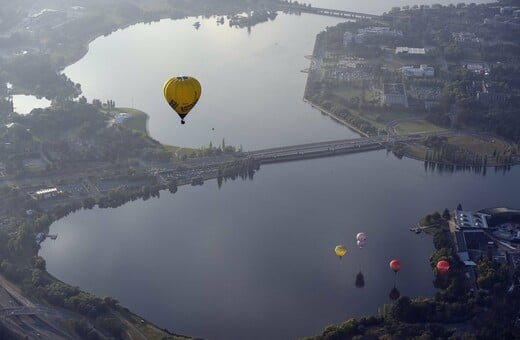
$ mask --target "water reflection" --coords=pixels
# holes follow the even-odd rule
[[[365,282],[363,273],[361,271],[356,275],[355,286],[358,288],[363,288],[365,286]]]
[[[62,280],[103,296],[108,295],[160,325],[181,333],[213,339],[258,339],[290,339],[320,333],[327,324],[343,322],[346,318],[372,315],[389,297],[390,286],[408,296],[432,296],[436,291],[432,284],[433,276],[428,258],[434,250],[430,235],[411,233],[408,228],[426,214],[447,207],[453,210],[461,201],[465,209],[474,210],[492,206],[520,206],[520,191],[511,189],[511,183],[520,182],[520,168],[514,167],[506,176],[489,171],[486,177],[461,172],[442,177],[436,173],[425,175],[422,163],[408,159],[399,160],[382,150],[367,153],[262,166],[251,181],[228,181],[219,191],[216,179],[201,186],[181,186],[175,195],[163,194],[160,199],[131,202],[115,210],[96,208],[75,213],[53,224],[50,232],[60,234],[57,242],[43,242],[40,254],[46,259],[48,271]],[[341,239],[351,251],[340,261],[330,251]],[[406,266],[397,277],[388,266],[389,255],[401,259]],[[360,229],[370,236],[370,245],[359,250],[353,237]],[[356,288],[356,279],[359,272],[363,274],[364,288]]]
[[[394,284],[394,287],[390,290],[389,294],[389,298],[393,301],[395,301],[401,296],[400,292]]]
[[[465,172],[474,174],[479,175],[486,176],[488,170],[493,169],[495,173],[500,173],[505,174],[513,169],[511,164],[498,166],[494,166],[472,165],[458,165],[438,163],[434,162],[424,161],[424,168],[425,172],[438,173],[442,174],[445,173]]]

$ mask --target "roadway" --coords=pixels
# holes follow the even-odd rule
[[[75,339],[69,333],[58,325],[62,324],[63,320],[69,318],[69,316],[55,308],[49,308],[35,304],[19,293],[17,288],[0,275],[0,320],[7,328],[26,339]]]
[[[345,18],[350,18],[354,19],[356,18],[369,19],[380,18],[380,15],[369,14],[365,13],[348,11],[315,7],[283,3],[277,6],[282,10],[288,10],[296,12],[301,12],[320,15],[327,16]]]
[[[412,142],[422,138],[420,135],[410,135],[406,136],[381,136],[373,137],[328,141],[281,147],[252,151],[245,153],[250,157],[262,163],[266,163],[281,162],[293,160],[331,156],[348,153],[364,152],[374,150],[385,148],[389,143],[398,142]]]

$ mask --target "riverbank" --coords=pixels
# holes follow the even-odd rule
[[[367,133],[361,130],[352,124],[349,123],[345,120],[334,114],[328,110],[325,109],[305,98],[303,100],[314,108],[318,109],[321,113],[327,115],[333,119],[341,124],[346,126],[360,135],[366,137],[371,136]]]

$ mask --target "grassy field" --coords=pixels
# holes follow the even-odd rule
[[[411,122],[404,122],[398,125],[395,129],[398,134],[402,134],[423,133],[430,133],[437,132],[445,130],[444,128],[438,126],[431,123],[427,121],[415,121]]]
[[[493,154],[495,151],[501,154],[508,153],[511,151],[512,146],[508,143],[502,140],[494,138],[489,138],[477,137],[470,135],[460,134],[462,135],[451,136],[447,138],[447,143],[476,154],[487,156],[489,166],[500,165],[502,164],[497,164]],[[416,144],[412,146],[407,147],[406,153],[411,157],[419,159],[425,159],[428,148],[423,145]]]
[[[182,147],[168,145],[164,145],[165,149],[167,150],[174,155],[180,157],[184,155],[189,156],[193,153],[195,153],[198,151],[197,149]]]
[[[510,144],[502,140],[495,138],[487,138],[477,137],[469,135],[460,135],[456,136],[448,137],[448,143],[470,151],[484,155],[492,156],[492,155],[495,150],[503,154],[506,151],[510,151]]]

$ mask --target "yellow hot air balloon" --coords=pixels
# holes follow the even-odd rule
[[[187,76],[182,76],[180,77],[174,77],[166,81],[163,88],[164,97],[173,110],[181,117],[181,123],[184,124],[184,118],[197,103],[201,95],[201,86],[197,79]]]
[[[341,258],[345,255],[347,254],[348,250],[342,245],[337,245],[335,248],[335,254]]]

